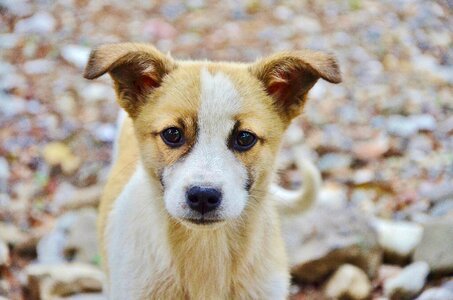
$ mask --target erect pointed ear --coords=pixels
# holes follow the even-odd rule
[[[296,51],[279,53],[263,59],[259,60],[250,66],[250,71],[263,83],[268,94],[274,98],[276,106],[283,115],[289,121],[300,113],[302,109],[308,92],[320,78],[332,83],[337,83],[341,82],[341,76],[337,61],[333,56],[325,53],[308,50]]]
[[[109,44],[100,46],[92,51],[83,76],[88,79],[94,79],[108,72],[114,81],[119,103],[129,114],[132,117],[136,116],[140,106],[146,101],[146,96],[154,89],[160,86],[164,76],[176,68],[176,64],[170,57],[163,54],[152,46],[147,44],[127,43]]]

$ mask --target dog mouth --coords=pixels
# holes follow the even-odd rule
[[[224,220],[218,219],[214,219],[196,218],[198,219],[192,218],[185,218],[184,220],[190,223],[198,225],[208,225],[222,222]]]

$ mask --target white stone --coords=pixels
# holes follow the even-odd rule
[[[423,227],[416,223],[404,221],[393,221],[381,219],[374,220],[374,225],[378,234],[378,241],[380,245],[384,250],[384,251],[390,255],[396,255],[403,258],[410,256],[413,252],[416,246],[420,243],[423,232]]]
[[[370,282],[366,274],[362,270],[355,266],[349,264],[345,264],[338,269],[328,281],[324,291],[326,296],[333,299],[341,299],[345,298],[350,299],[367,299],[371,292],[372,287]]]
[[[0,240],[0,267],[3,266],[7,265],[9,262],[9,250],[7,245],[4,241]]]
[[[36,13],[32,16],[28,18],[20,20],[16,24],[15,28],[15,32],[22,33],[31,33],[44,34],[48,33],[53,32],[56,26],[56,22],[53,16],[49,12],[41,11]]]
[[[384,284],[384,294],[389,297],[411,298],[418,294],[423,288],[425,284],[427,275],[429,274],[429,267],[427,263],[422,261],[418,261],[413,263],[406,267],[395,277],[388,279]]]
[[[78,45],[71,44],[69,45],[63,46],[61,50],[60,51],[61,55],[65,60],[79,68],[82,69],[84,68],[88,60],[90,52],[90,48]]]
[[[449,299],[453,299],[453,292],[447,289],[443,288],[430,288],[423,292],[420,296],[415,299],[418,300],[441,300],[445,299],[445,300]]]

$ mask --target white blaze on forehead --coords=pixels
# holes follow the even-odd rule
[[[224,136],[229,133],[235,122],[233,118],[235,114],[239,113],[240,109],[240,96],[234,85],[226,75],[220,72],[212,75],[205,67],[201,72],[201,103],[198,118],[198,124],[201,135],[199,138],[220,136]]]

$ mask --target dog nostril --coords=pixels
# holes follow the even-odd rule
[[[211,198],[208,198],[208,203],[211,204],[216,204],[218,201],[218,199],[213,197],[209,197]]]
[[[198,204],[199,200],[197,196],[194,194],[192,194],[188,196],[188,200],[189,202],[194,204]]]
[[[214,210],[220,206],[222,195],[220,191],[216,189],[208,187],[202,187],[196,186],[191,188],[187,191],[186,198],[186,202],[190,208],[203,214],[208,212]]]

